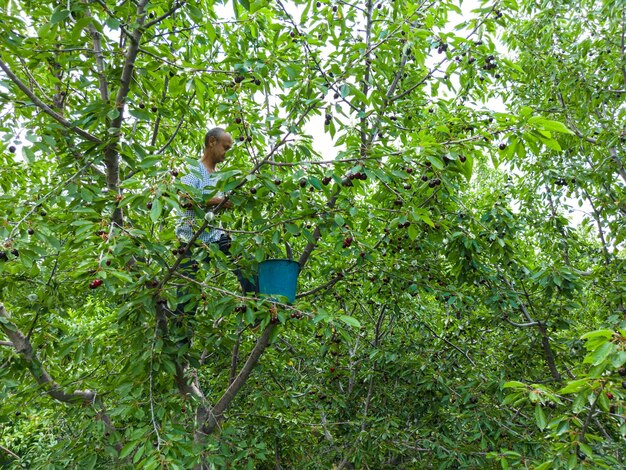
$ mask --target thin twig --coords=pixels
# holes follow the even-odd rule
[[[5,447],[1,445],[0,444],[0,449],[12,457],[19,460],[20,458],[19,456]]]
[[[457,346],[448,340],[446,338],[439,335],[425,322],[421,324],[427,328],[434,336],[443,341],[464,355],[469,362],[474,366],[476,366],[476,363],[469,357],[468,353]]]
[[[68,182],[69,183],[83,172],[92,165],[92,162],[89,162],[78,170],[77,172],[51,190],[37,201],[32,209],[28,212],[17,222],[7,238],[12,239],[21,224],[33,213],[34,213],[45,200],[58,190],[67,186]]]
[[[97,143],[101,143],[100,139],[99,139],[86,131],[72,124],[60,114],[52,109],[35,95],[11,70],[6,63],[0,59],[0,67],[8,77],[35,105],[62,125],[76,133],[91,142]]]
[[[162,15],[147,23],[143,27],[144,30],[150,29],[149,28],[167,18],[173,14],[179,9],[185,5],[185,0],[179,0],[174,3],[174,6],[168,11]]]
[[[151,419],[153,426],[157,439],[157,449],[160,450],[161,445],[162,441],[158,429],[158,425],[156,421],[154,410],[153,385],[153,367],[154,351],[155,343],[157,339],[158,329],[158,322],[155,326],[154,334],[151,345],[150,367],[149,382],[149,397],[150,403]]]
[[[185,119],[185,115],[183,114],[176,128],[173,133],[168,139],[164,145],[155,153],[161,154],[167,149],[178,133]],[[185,108],[187,110],[192,101],[195,97],[196,92],[194,91],[189,99]]]

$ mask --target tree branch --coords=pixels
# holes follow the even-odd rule
[[[596,207],[589,193],[583,188],[584,192],[593,212],[593,217],[597,225],[602,247],[605,265],[608,266],[610,263],[610,257],[602,226],[601,215],[599,211]]]
[[[124,120],[124,114],[126,99],[129,92],[135,63],[139,49],[139,44],[143,30],[143,25],[145,18],[145,7],[149,0],[140,0],[137,5],[137,27],[129,37],[130,43],[128,50],[126,54],[120,80],[120,85],[115,97],[115,107],[118,112],[117,116],[113,119],[108,127],[112,134],[112,138],[105,148],[104,152],[106,168],[107,182],[107,187],[116,193],[118,192],[119,178],[119,157],[118,146],[121,136],[121,127]],[[118,205],[115,209],[113,215],[113,223],[121,227],[123,224],[122,212]]]
[[[602,382],[599,392],[595,399],[591,405],[589,412],[581,429],[580,436],[580,440],[583,444],[587,442],[585,435],[598,403],[600,397],[604,390],[606,383]]]
[[[154,25],[159,23],[173,14],[179,9],[185,5],[185,0],[180,0],[175,2],[173,7],[168,11],[162,15],[149,22],[144,25],[143,29],[146,30]]]
[[[96,397],[96,392],[89,390],[79,390],[69,393],[61,389],[57,382],[53,380],[44,367],[43,364],[33,349],[29,339],[19,330],[16,324],[11,321],[10,317],[3,304],[0,304],[0,327],[11,342],[14,347],[16,352],[21,355],[33,377],[39,384],[43,386],[47,394],[58,401],[66,403],[82,403],[84,404],[93,403]]]
[[[183,115],[180,120],[176,128],[173,133],[168,139],[166,143],[155,153],[160,154],[161,154],[167,149],[178,133],[183,123],[184,123],[185,115]],[[195,96],[196,92],[194,91],[188,101],[185,109],[189,109],[189,105],[190,105]]]
[[[0,67],[10,79],[35,105],[62,125],[72,131],[89,141],[96,143],[101,143],[100,139],[87,132],[71,123],[60,114],[52,109],[35,95],[10,69],[0,58]]]
[[[1,445],[0,446],[0,450],[1,450],[9,455],[14,458],[18,460],[20,459],[19,455],[16,454],[7,448]]]
[[[374,377],[373,372],[370,377],[367,396],[366,397],[363,413],[363,419],[361,425],[361,432],[365,432],[367,421],[367,417],[369,410],[373,393],[374,383]],[[378,348],[380,340],[381,334],[381,329],[384,318],[385,313],[387,306],[383,305],[380,312],[375,328],[374,342],[373,347]]]
[[[462,349],[451,342],[444,337],[437,334],[427,323],[423,322],[422,321],[422,325],[423,325],[436,337],[452,347],[458,351],[465,356],[468,361],[474,366],[476,366],[476,363],[469,357],[468,353],[463,350]]]
[[[237,340],[233,346],[232,353],[230,370],[229,379],[229,385],[232,384],[236,377],[237,366],[238,362],[239,348],[241,343],[241,339],[243,330],[240,330],[237,335]]]
[[[201,428],[202,434],[207,435],[211,434],[219,424],[223,418],[223,414],[237,394],[246,382],[255,366],[269,344],[270,336],[275,326],[274,324],[269,324],[258,339],[247,360],[239,373],[215,405],[203,418],[205,420]]]
[[[517,323],[512,321],[505,317],[504,316],[504,321],[514,326],[519,327],[532,327],[537,326],[541,323],[537,322],[519,323]]]
[[[101,37],[99,32],[92,23],[89,23],[88,28],[90,34],[92,38],[93,50],[96,62],[96,68],[99,81],[99,89],[101,98],[104,103],[109,103],[109,95],[108,86],[105,74],[105,67],[103,54],[102,52]],[[89,8],[86,8],[85,15],[91,18],[91,12]]]

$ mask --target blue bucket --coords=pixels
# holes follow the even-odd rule
[[[271,296],[275,296],[279,295],[287,297],[290,304],[295,301],[297,286],[297,280],[299,272],[299,264],[295,261],[284,259],[273,259],[264,261],[259,264],[258,276],[259,286],[259,293]]]

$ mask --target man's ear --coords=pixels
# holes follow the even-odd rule
[[[216,138],[212,136],[211,138],[210,136],[207,147],[210,148],[212,148],[215,144],[217,141],[217,139]]]

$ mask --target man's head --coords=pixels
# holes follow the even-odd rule
[[[222,128],[213,128],[206,133],[204,142],[205,146],[202,158],[202,160],[213,166],[224,161],[226,152],[233,146],[233,140],[231,135]]]

